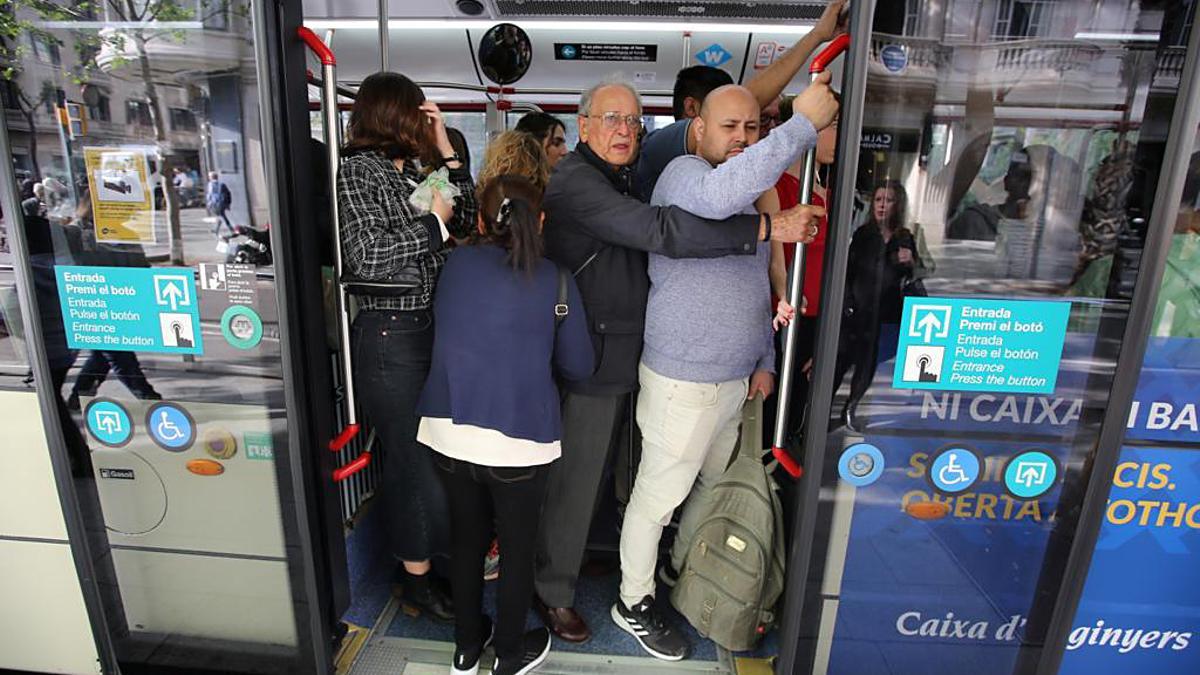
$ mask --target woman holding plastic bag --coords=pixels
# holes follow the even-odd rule
[[[440,547],[434,537],[448,531],[445,496],[428,452],[416,442],[416,404],[429,370],[433,340],[432,303],[437,277],[445,261],[445,246],[452,236],[464,236],[477,217],[473,182],[448,137],[439,109],[412,80],[396,72],[379,72],[364,79],[351,113],[345,157],[339,169],[336,195],[342,220],[341,238],[345,272],[360,284],[347,284],[358,300],[359,312],[352,326],[351,344],[355,378],[366,417],[377,433],[385,458],[381,494],[389,530],[391,550],[398,562],[394,589],[409,614],[424,612],[443,622],[454,620],[452,603],[441,585],[431,582],[430,558]]]

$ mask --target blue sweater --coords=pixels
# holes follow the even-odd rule
[[[568,285],[569,314],[556,329],[554,310],[558,295],[558,268],[548,260],[539,261],[531,277],[509,266],[504,249],[486,244],[457,248],[451,253],[439,279],[433,305],[435,334],[430,372],[417,409],[418,414],[499,431],[509,437],[546,443],[561,439],[560,399],[553,372],[571,380],[582,380],[592,376],[594,355],[581,296],[572,278]]]
[[[672,259],[656,254],[649,255],[650,291],[645,322],[645,339],[642,359],[646,366],[665,377],[693,382],[717,383],[747,378],[757,369],[774,372],[774,345],[771,318],[769,275],[770,243],[760,241],[756,256],[730,256],[708,259]],[[717,219],[740,213],[755,213],[754,201],[772,187],[786,168],[816,144],[816,130],[804,115],[796,115],[760,141],[715,168],[699,155],[683,155],[672,160],[658,179],[651,203],[677,206],[702,217]]]

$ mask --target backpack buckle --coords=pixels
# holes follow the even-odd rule
[[[561,318],[566,317],[569,313],[569,307],[567,304],[559,303],[554,306],[554,316]]]

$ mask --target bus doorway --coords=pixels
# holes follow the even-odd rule
[[[1148,625],[1180,635],[1196,617],[1196,586],[1186,574],[1133,593],[1114,574],[1158,567],[1163,549],[1147,540],[1176,537],[1172,520],[1134,520],[1110,509],[1133,489],[1126,475],[1145,456],[1164,458],[1161,473],[1190,456],[1144,449],[1151,437],[1188,448],[1190,423],[1158,437],[1137,414],[1165,394],[1145,384],[1159,377],[1182,384],[1192,367],[1155,349],[1189,347],[1156,299],[1163,270],[1182,264],[1179,234],[1192,220],[1196,113],[1195,73],[1176,67],[1195,62],[1194,3],[1123,6],[1066,2],[882,3],[857,5],[844,100],[862,102],[843,109],[831,236],[821,305],[842,309],[818,330],[810,419],[803,445],[805,471],[784,625],[791,626],[777,673],[1115,673],[1129,666],[1115,657],[1112,639],[1129,627]],[[1156,649],[1139,666],[1157,672],[1189,672],[1195,655]],[[1195,550],[1172,547],[1179,560],[1195,558]]]

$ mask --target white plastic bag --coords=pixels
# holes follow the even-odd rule
[[[448,168],[442,167],[429,174],[425,179],[413,192],[410,196],[409,203],[424,213],[430,212],[432,207],[433,193],[437,189],[444,201],[453,206],[457,197],[461,194],[461,190],[450,182]]]

